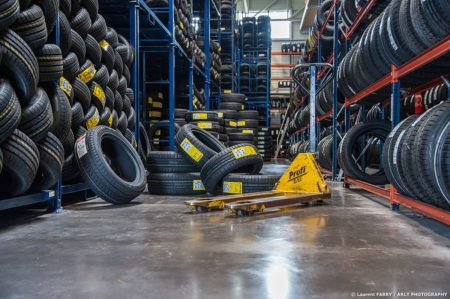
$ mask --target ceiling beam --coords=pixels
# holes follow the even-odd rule
[[[273,0],[271,3],[257,13],[256,13],[255,17],[262,13],[263,12],[269,9],[273,6],[278,2],[280,1],[278,0]]]
[[[243,0],[244,12],[244,13],[248,14],[249,12],[249,5],[248,0]]]

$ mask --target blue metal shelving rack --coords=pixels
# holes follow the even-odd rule
[[[221,21],[219,24],[219,28],[218,39],[221,45],[223,44],[227,44],[231,45],[231,51],[227,52],[222,52],[221,55],[223,61],[228,58],[231,62],[232,69],[231,73],[232,73],[231,89],[226,89],[222,87],[224,93],[233,93],[237,91],[238,87],[238,83],[236,80],[236,76],[238,68],[237,63],[238,52],[236,45],[238,45],[236,38],[235,32],[236,28],[235,17],[235,5],[234,0],[231,4],[230,18],[225,18],[223,13],[221,10]],[[224,30],[220,27],[223,25],[230,25]]]
[[[246,93],[247,98],[246,105],[249,109],[258,110],[260,113],[263,112],[265,120],[262,125],[266,127],[270,127],[270,99],[271,77],[271,42],[265,47],[261,48],[257,47],[248,49],[244,49],[242,23],[241,26],[241,34],[239,42],[239,47],[237,57],[237,72],[238,76],[237,80],[238,86],[238,93],[241,93],[241,63],[247,63],[255,66],[254,76],[252,76],[252,71],[250,70],[248,81],[250,92]],[[258,76],[257,65],[261,62],[265,63],[266,67],[266,74],[264,78]],[[266,88],[265,92],[257,92],[258,80],[266,80]],[[271,32],[266,33],[270,36]]]
[[[152,85],[167,85],[169,105],[169,140],[157,140],[162,143],[168,142],[171,150],[174,150],[175,120],[175,68],[184,65],[188,71],[189,81],[189,87],[192,91],[194,76],[199,76],[204,82],[204,88],[206,100],[205,105],[208,110],[210,107],[210,93],[211,85],[219,86],[210,80],[210,67],[211,63],[210,50],[210,24],[211,8],[220,18],[220,12],[212,0],[204,0],[203,6],[204,50],[206,58],[205,64],[203,69],[196,65],[193,56],[188,55],[176,40],[175,35],[174,12],[174,1],[169,1],[169,7],[164,9],[154,9],[149,7],[144,0],[136,0],[136,12],[131,21],[136,36],[134,46],[136,50],[136,55],[142,59],[141,67],[143,76],[141,80],[143,88],[143,95],[146,100],[146,94],[147,86]],[[147,81],[148,57],[150,53],[156,53],[167,54],[168,62],[168,76],[167,80]],[[193,110],[192,102],[193,98],[192,93],[188,97],[190,110]],[[160,18],[161,15],[167,16],[167,26]],[[191,10],[193,6],[191,1]]]
[[[247,63],[256,67],[260,62],[264,62],[266,66],[266,74],[264,78],[258,76],[256,69],[253,77],[251,70],[249,76],[246,80],[249,85],[250,92],[245,93],[247,97],[246,105],[248,109],[262,111],[264,112],[265,120],[263,126],[270,127],[270,96],[271,74],[271,48],[256,48],[249,50],[241,50],[243,47],[238,50],[238,61],[237,65],[238,71],[238,93],[241,93],[241,84],[243,77],[241,77],[241,63]],[[258,80],[266,80],[266,91],[262,92],[257,92],[257,84]]]

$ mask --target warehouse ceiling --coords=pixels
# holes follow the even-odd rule
[[[244,14],[257,11],[259,12],[274,11],[287,10],[291,11],[291,16],[290,20],[301,23],[299,24],[301,31],[307,31],[313,24],[315,15],[317,10],[318,0],[237,0],[237,11]]]

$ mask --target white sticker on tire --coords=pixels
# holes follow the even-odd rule
[[[76,147],[77,154],[79,158],[81,158],[85,155],[87,154],[86,137],[86,135],[83,135],[77,140]]]

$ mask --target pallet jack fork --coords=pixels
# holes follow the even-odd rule
[[[277,183],[272,191],[206,198],[202,198],[185,202],[186,206],[194,212],[205,212],[213,210],[221,210],[226,209],[237,216],[249,216],[255,213],[261,213],[270,208],[283,208],[292,206],[320,201],[331,196],[328,187],[312,153],[299,153]]]

